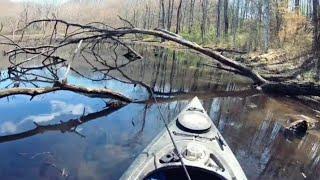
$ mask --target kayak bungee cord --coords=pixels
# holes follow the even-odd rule
[[[178,149],[176,144],[170,131],[167,123],[165,120],[161,110],[151,88],[150,89],[151,95],[155,102],[158,110],[160,114],[162,120],[168,133],[175,150],[176,151],[179,158],[184,171],[188,180],[191,180],[191,178],[186,167],[181,154]]]

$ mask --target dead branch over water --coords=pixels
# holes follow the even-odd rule
[[[129,83],[138,84],[144,87],[149,91],[151,87],[141,82],[132,79],[124,74],[120,68],[125,66],[134,61],[143,57],[131,47],[122,41],[125,36],[133,35],[139,39],[139,35],[149,35],[180,44],[207,56],[220,63],[233,69],[240,74],[249,78],[257,85],[259,90],[266,93],[286,95],[307,95],[320,96],[320,86],[309,83],[296,83],[273,81],[268,80],[253,69],[239,62],[233,60],[222,55],[218,52],[201,46],[185,39],[179,35],[173,33],[162,29],[147,30],[133,27],[129,22],[125,21],[130,27],[114,28],[102,23],[92,23],[85,25],[78,24],[56,19],[44,19],[30,22],[22,29],[18,31],[22,33],[19,44],[7,38],[9,42],[2,43],[14,48],[4,53],[8,56],[11,65],[8,69],[9,78],[13,79],[17,82],[29,82],[34,81],[51,83],[53,87],[43,88],[38,87],[26,89],[21,88],[5,89],[0,92],[0,97],[4,97],[17,94],[36,95],[61,90],[66,90],[84,94],[95,97],[107,97],[126,102],[132,102],[132,100],[125,96],[107,89],[92,89],[74,86],[67,83],[67,79],[61,79],[58,75],[59,68],[64,67],[70,67],[70,61],[56,55],[58,50],[63,50],[64,47],[83,42],[84,44],[79,53],[84,58],[83,52],[89,52],[94,56],[95,62],[107,68],[101,69],[88,62],[95,72],[102,72],[106,75],[101,79],[116,79],[107,73],[113,71],[117,71],[125,77]],[[53,23],[53,29],[48,42],[37,46],[30,46],[24,47],[22,44],[25,32],[31,25],[42,22]],[[124,55],[130,60],[126,63],[119,64],[118,56],[115,52],[114,63],[112,66],[94,49],[106,42],[111,44],[114,52],[119,47],[126,49],[128,53]],[[17,63],[16,58],[22,54],[28,54],[41,59],[41,65],[32,67],[24,66],[34,58],[29,58],[22,62]],[[43,77],[32,72],[40,69],[48,71],[52,77]],[[65,31],[64,37],[58,37],[58,31]],[[26,75],[31,76],[37,76],[34,79],[26,78]],[[80,72],[76,72],[72,67],[70,69],[80,75],[84,76]],[[268,79],[273,78],[269,75]]]
[[[33,98],[38,95],[44,94],[56,91],[67,90],[65,91],[70,91],[88,96],[89,97],[106,98],[110,98],[119,100],[127,103],[132,101],[129,97],[105,88],[101,88],[97,89],[81,87],[68,84],[64,84],[60,83],[57,80],[57,84],[56,82],[53,87],[39,88],[12,88],[5,90],[0,90],[0,98],[9,96],[14,95],[28,95],[32,97],[30,98]]]

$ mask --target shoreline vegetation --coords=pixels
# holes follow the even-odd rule
[[[0,20],[0,34],[8,36],[14,40],[19,40],[22,33],[18,31],[33,20],[42,19],[61,19],[71,22],[85,24],[99,22],[101,27],[107,24],[116,27],[127,26],[127,22],[117,18],[120,16],[136,28],[151,29],[159,28],[179,34],[185,39],[203,46],[214,49],[235,50],[248,53],[239,55],[231,52],[232,57],[255,68],[262,66],[262,70],[268,70],[272,73],[280,73],[284,70],[296,68],[295,64],[301,64],[312,54],[316,53],[318,30],[318,3],[306,0],[281,0],[269,1],[257,0],[253,1],[247,0],[220,0],[216,1],[206,0],[201,1],[189,0],[185,1],[179,0],[142,0],[138,2],[126,0],[71,0],[61,4],[24,2],[16,3],[6,0],[1,2],[2,14]],[[24,40],[33,39],[40,40],[45,37],[50,37],[54,24],[45,22],[35,24],[24,33]],[[313,68],[309,68],[298,77],[317,83],[318,62],[318,57],[314,57]],[[145,36],[142,41],[158,41],[151,44],[159,45],[159,40],[149,36]],[[166,46],[172,48],[178,47],[169,42]],[[64,29],[58,30],[62,37],[65,33]],[[282,67],[278,66],[273,66],[282,62]],[[223,53],[230,55],[224,51]]]

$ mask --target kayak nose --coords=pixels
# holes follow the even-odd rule
[[[197,97],[194,97],[191,101],[187,107],[178,117],[177,121],[177,125],[181,130],[189,132],[198,133],[202,133],[206,132],[210,129],[212,124],[211,119],[207,116],[205,111],[200,101]]]

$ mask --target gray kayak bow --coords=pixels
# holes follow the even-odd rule
[[[157,135],[153,140],[134,161],[120,179],[125,180],[138,180],[142,179],[151,180],[157,179],[161,180],[178,179],[187,179],[183,170],[179,156],[181,153],[184,164],[187,169],[191,179],[216,179],[245,180],[247,179],[239,163],[229,147],[210,118],[197,97],[194,97],[191,101],[168,126],[168,128],[171,133],[179,153],[177,153],[173,144],[172,143],[168,131],[164,130]]]

